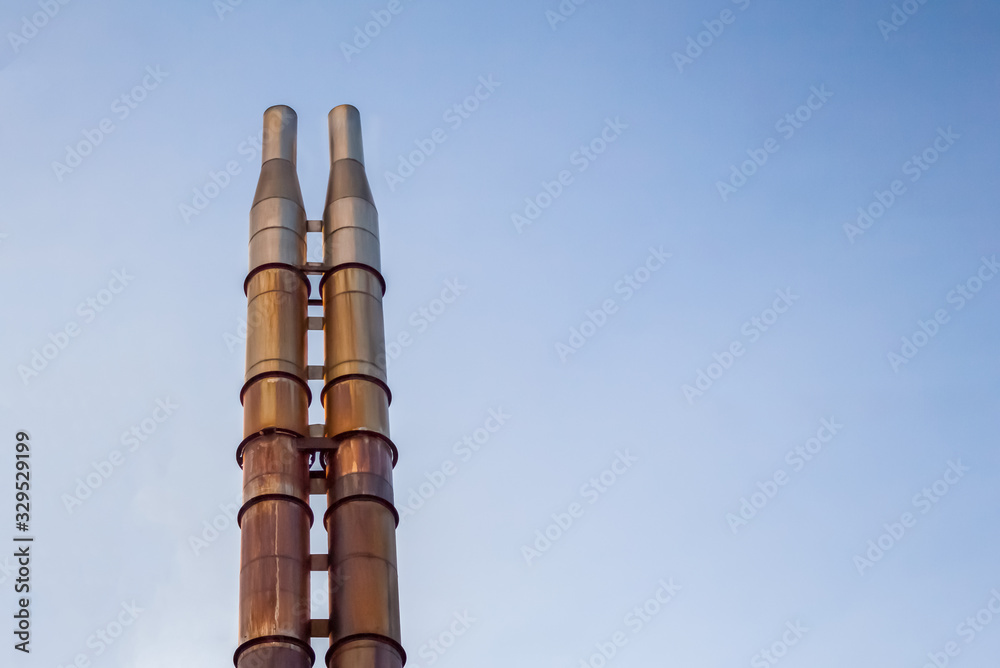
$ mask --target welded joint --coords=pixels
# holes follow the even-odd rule
[[[243,468],[243,454],[247,446],[255,439],[275,434],[279,434],[289,436],[295,439],[301,438],[301,434],[285,429],[273,427],[269,427],[252,434],[243,439],[236,449],[236,459],[238,464],[241,469]]]
[[[308,330],[322,331],[324,327],[324,318],[320,316],[309,316],[307,319],[307,326]]]
[[[375,501],[388,509],[394,517],[395,524],[398,528],[400,517],[394,503],[394,496],[391,482],[382,478],[376,474],[355,472],[338,477],[329,484],[328,501],[328,506],[323,519],[325,526],[329,526],[329,521],[332,514],[338,507],[350,501],[363,500]]]
[[[319,285],[321,293],[327,280],[334,274],[340,271],[353,268],[362,269],[372,274],[380,283],[382,295],[384,296],[386,292],[386,282],[384,277],[378,269],[366,263],[360,262],[346,262],[332,266],[328,266],[321,279]]]
[[[274,644],[289,644],[294,646],[304,653],[308,658],[308,662],[306,665],[312,666],[315,662],[315,652],[309,643],[297,637],[280,635],[269,635],[252,638],[241,644],[236,650],[233,657],[234,666],[238,667],[241,655],[247,650],[259,645]]]
[[[331,644],[324,657],[324,665],[331,665],[331,659],[334,654],[341,647],[350,643],[362,640],[372,641],[381,643],[389,647],[397,653],[401,660],[400,665],[406,666],[407,655],[401,644],[395,639],[385,635],[377,633],[355,633],[357,634],[345,635],[336,639],[331,638]]]
[[[384,442],[390,449],[392,456],[392,464],[394,468],[398,462],[398,450],[391,438],[387,434],[372,429],[364,428],[358,428],[356,429],[348,429],[338,433],[330,434],[328,438],[338,443],[343,440],[351,436],[359,435],[364,436],[370,436],[378,439]]]
[[[246,512],[252,507],[260,503],[276,501],[285,502],[295,504],[303,508],[307,516],[311,528],[314,523],[314,514],[308,502],[300,498],[283,493],[273,494],[265,493],[249,498],[243,503],[238,512],[236,519],[238,527],[242,528],[242,519]]]
[[[330,631],[330,623],[328,619],[312,619],[310,622],[310,636],[313,638],[328,638]]]

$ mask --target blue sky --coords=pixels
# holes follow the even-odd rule
[[[14,434],[28,431],[32,446],[32,654],[2,650],[16,665],[66,667],[79,657],[97,667],[228,666],[235,648],[239,535],[230,518],[241,482],[233,456],[241,431],[247,218],[258,173],[261,115],[272,104],[287,104],[298,112],[298,170],[308,216],[320,218],[328,173],[327,111],[352,103],[362,114],[367,170],[381,218],[387,340],[401,343],[389,366],[398,505],[408,509],[397,533],[403,638],[412,666],[639,666],[923,666],[936,657],[960,668],[991,667],[1000,653],[1000,621],[982,622],[1000,607],[996,433],[998,412],[997,131],[1000,6],[984,2],[562,2],[458,3],[399,0],[356,3],[12,1],[0,13],[0,160],[2,301],[0,400],[5,451],[0,495],[13,518]],[[0,605],[9,623],[16,606],[10,565],[0,557]],[[441,638],[457,618],[462,636]],[[317,524],[314,552],[326,541]]]

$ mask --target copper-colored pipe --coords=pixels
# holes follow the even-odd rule
[[[400,634],[395,534],[398,516],[393,504],[392,469],[397,453],[389,437],[388,408],[390,397],[387,382],[382,303],[385,284],[380,269],[378,218],[364,168],[359,112],[345,104],[330,111],[331,169],[323,220],[325,274],[321,284],[323,302],[325,353],[323,397],[326,415],[325,432],[338,446],[325,457],[329,507],[323,520],[329,533],[330,614],[330,648],[326,657],[327,668],[400,668],[405,661]]]
[[[245,285],[248,299],[247,373],[241,397],[244,404],[244,440],[237,451],[243,467],[243,505],[240,511],[241,551],[239,615],[239,645],[233,658],[237,668],[310,668],[315,657],[310,645],[309,592],[310,555],[309,530],[313,520],[309,505],[309,456],[296,447],[297,438],[309,435],[306,341],[309,284],[301,269],[305,265],[307,224],[295,168],[296,114],[289,107],[277,106],[265,111],[261,174],[250,215],[249,274]]]

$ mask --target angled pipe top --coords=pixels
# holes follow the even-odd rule
[[[282,198],[294,202],[299,208],[304,210],[304,206],[296,170],[296,151],[297,117],[293,109],[284,105],[276,105],[267,109],[263,114],[262,166],[254,201],[254,205],[270,198]]]

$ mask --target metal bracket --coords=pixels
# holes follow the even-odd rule
[[[330,624],[328,619],[312,619],[310,622],[310,636],[313,638],[327,638],[330,633]]]
[[[326,552],[321,554],[314,554],[310,555],[310,571],[316,572],[327,571],[329,567],[329,556]]]
[[[322,275],[326,272],[327,268],[325,264],[321,262],[308,262],[302,267],[302,271],[306,274]]]
[[[335,450],[337,446],[337,442],[333,439],[322,437],[300,437],[295,440],[297,450],[304,452],[318,452]]]
[[[307,319],[307,326],[308,330],[323,330],[324,326],[324,318],[320,316],[309,316]]]
[[[327,487],[327,483],[324,470],[310,470],[310,484],[309,491],[310,495],[326,495],[328,491]]]
[[[307,220],[307,232],[322,232],[323,220]]]
[[[320,365],[307,365],[307,376],[308,380],[323,380],[324,376],[324,366]]]

